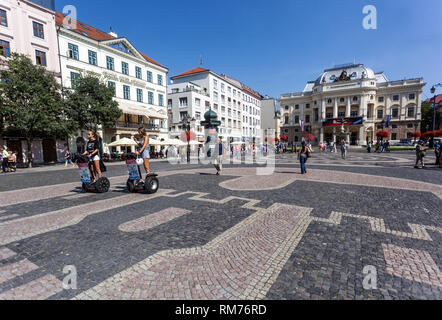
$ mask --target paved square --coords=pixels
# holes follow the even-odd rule
[[[106,194],[81,194],[75,169],[30,172],[26,171],[0,176],[0,299],[266,299],[442,299],[441,252],[442,228],[442,171],[430,166],[425,170],[413,170],[413,153],[370,154],[351,150],[346,162],[336,154],[315,154],[308,162],[308,175],[301,175],[295,154],[278,155],[274,174],[267,176],[259,176],[254,165],[226,165],[221,176],[215,176],[213,167],[201,165],[171,165],[166,162],[155,163],[152,168],[159,174],[160,190],[155,195],[129,194],[125,187],[127,178],[124,164],[109,165],[110,192]],[[365,266],[375,266],[377,289],[364,288]],[[63,279],[75,275],[77,289],[63,288]],[[76,274],[62,272],[66,266],[75,266]]]

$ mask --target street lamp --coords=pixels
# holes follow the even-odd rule
[[[196,121],[195,118],[191,118],[188,116],[183,119],[183,127],[186,133],[187,145],[187,163],[190,163],[190,155],[191,151],[190,145],[191,135],[190,137],[191,127],[191,122],[195,122]]]
[[[434,133],[435,129],[436,107],[436,103],[437,95],[435,94],[436,90],[436,87],[442,87],[442,83],[438,83],[431,88],[431,94],[435,95],[434,96],[433,101],[434,102],[433,107],[433,125],[432,129],[433,133]],[[433,148],[434,146],[434,134],[431,138],[430,143],[430,148]]]

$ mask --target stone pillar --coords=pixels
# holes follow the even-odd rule
[[[338,99],[336,98],[334,98],[334,103],[333,114],[333,118],[336,118],[334,119],[338,118]]]
[[[358,145],[361,146],[364,142],[364,126],[361,126],[359,129],[359,140]]]
[[[117,146],[116,149],[119,154],[121,154],[121,147],[119,146]],[[116,136],[116,141],[120,140],[120,136],[118,133]]]
[[[359,115],[360,117],[364,117],[364,120],[366,120],[367,113],[366,110],[365,102],[365,98],[362,94],[362,96],[360,96],[360,100]]]
[[[391,98],[389,94],[388,96],[384,97],[385,104],[386,108],[385,107],[386,113],[386,115],[392,115],[391,108]]]
[[[348,119],[351,115],[351,97],[347,97],[346,115],[346,116]]]
[[[323,121],[325,118],[326,120],[326,102],[324,98],[321,101],[321,116],[320,120]]]
[[[320,140],[319,138],[320,142],[319,140],[320,143],[324,141],[324,128],[320,128]]]
[[[336,137],[337,139],[336,134],[337,131],[335,126],[333,129],[333,141],[336,145],[336,139],[337,141]]]
[[[346,134],[346,142],[349,146],[350,144],[350,140],[351,132],[350,134],[350,129],[348,126]]]

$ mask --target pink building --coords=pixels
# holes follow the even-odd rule
[[[53,11],[53,1],[1,0],[0,5],[0,65],[4,66],[6,59],[10,56],[12,52],[20,53],[29,56],[34,63],[42,65],[61,82],[61,77],[55,17],[55,11]],[[64,148],[64,142],[53,139],[42,139],[34,141],[33,146],[34,160],[36,163],[41,162],[52,162],[63,159],[62,152]],[[26,161],[27,146],[21,137],[0,137],[0,145],[6,145],[8,149],[18,152],[20,161]]]

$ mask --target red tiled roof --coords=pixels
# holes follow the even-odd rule
[[[195,74],[209,71],[211,70],[207,69],[206,69],[198,67],[193,69],[192,69],[185,72],[181,74],[171,77],[171,79],[172,79],[183,76]]]
[[[88,35],[92,39],[98,41],[102,41],[111,40],[116,38],[107,33],[74,19],[72,19],[72,23],[76,23],[76,29],[72,30],[80,34],[84,33]],[[56,17],[56,24],[63,27],[63,21],[67,16],[59,12],[56,12],[55,19]],[[167,68],[144,54],[139,52],[146,60],[152,63],[162,67]]]
[[[436,96],[436,104],[438,105],[442,103],[442,94],[440,94]],[[426,100],[426,102],[430,103],[434,103],[434,97],[430,97],[432,98]]]

